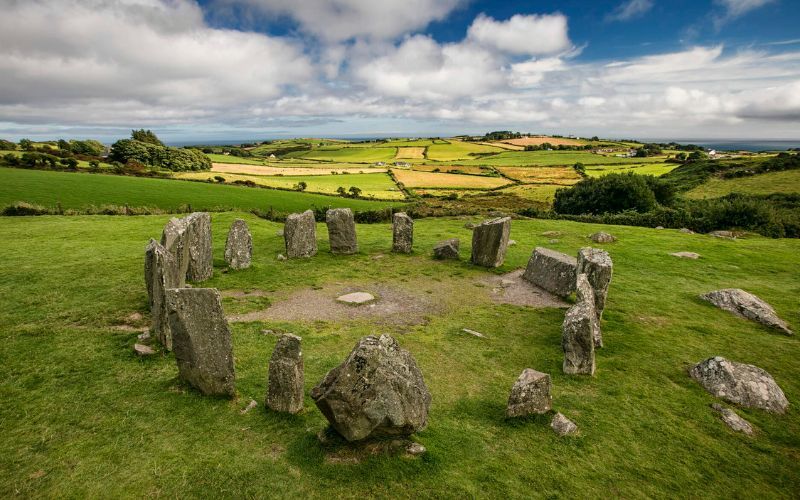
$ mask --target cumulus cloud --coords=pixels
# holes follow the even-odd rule
[[[653,0],[629,0],[619,5],[610,13],[605,18],[607,22],[622,21],[627,21],[641,16],[652,9],[654,5]]]
[[[505,21],[499,21],[481,13],[473,22],[468,31],[468,39],[486,47],[490,47],[502,52],[519,55],[550,55],[568,51],[572,46],[568,36],[567,18],[563,14],[541,15],[515,15]]]

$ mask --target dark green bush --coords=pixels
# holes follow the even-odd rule
[[[586,178],[569,188],[563,188],[556,191],[553,208],[557,213],[574,215],[616,213],[625,211],[646,212],[653,210],[662,202],[669,205],[674,199],[674,190],[653,176],[643,176],[630,173],[612,174],[597,178]]]

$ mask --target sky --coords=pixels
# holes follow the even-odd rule
[[[128,135],[132,128],[150,128],[168,141],[241,140],[301,137],[444,136],[502,130],[551,134],[648,139],[800,139],[800,2],[793,0],[597,0],[591,1],[373,0],[0,0],[0,138],[97,138],[108,142]]]

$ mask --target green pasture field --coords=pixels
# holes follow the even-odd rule
[[[210,153],[206,153],[206,155],[212,162],[217,163],[245,164],[252,165],[264,165],[265,163],[264,158],[241,157],[230,155],[218,154]]]
[[[692,189],[684,195],[688,198],[696,199],[721,197],[734,192],[758,195],[763,195],[775,193],[800,193],[800,170],[783,171],[760,174],[753,176],[728,179],[713,177],[703,184]]]
[[[371,162],[384,161],[388,162],[394,159],[398,149],[391,147],[344,147],[339,149],[326,149],[322,148],[309,151],[296,155],[288,155],[294,157],[325,161],[362,163]]]
[[[437,161],[448,162],[458,160],[465,160],[473,157],[473,154],[502,152],[507,150],[497,147],[460,141],[452,140],[445,144],[441,144],[437,143],[429,146],[427,150],[427,158],[432,161]]]
[[[591,166],[586,168],[586,174],[591,177],[597,177],[612,173],[619,173],[632,172],[641,175],[647,175],[660,176],[666,174],[681,165],[674,163],[643,163],[645,164],[625,165],[612,165],[614,166],[605,165]]]
[[[432,139],[394,139],[381,143],[381,146],[388,147],[425,147],[433,145],[435,141]]]
[[[579,162],[585,165],[605,165],[628,164],[637,164],[655,162],[663,162],[663,158],[656,157],[650,158],[625,158],[595,154],[587,151],[506,151],[495,155],[469,160],[459,160],[454,163],[500,166],[571,166]]]

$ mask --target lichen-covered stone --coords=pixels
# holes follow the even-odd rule
[[[789,403],[781,389],[770,374],[762,369],[752,365],[730,361],[722,357],[711,357],[691,367],[690,376],[697,381],[710,393],[725,400],[745,407],[758,408],[774,413],[784,413]]]
[[[719,413],[721,419],[725,422],[728,427],[737,432],[741,432],[747,435],[753,435],[753,429],[751,425],[748,421],[741,417],[732,410],[717,403],[710,405],[715,411]]]
[[[165,247],[175,258],[177,264],[178,272],[182,280],[185,281],[189,264],[189,250],[186,236],[187,224],[185,219],[177,218],[171,218],[164,227],[161,239],[161,245]]]
[[[302,213],[291,214],[287,217],[283,233],[285,241],[286,255],[289,258],[305,258],[314,256],[317,252],[316,229],[316,223],[313,211],[308,210]]]
[[[471,263],[486,267],[498,267],[503,264],[508,245],[511,225],[511,221],[510,217],[502,217],[482,222],[473,229]]]
[[[566,312],[564,321],[562,325],[562,348],[564,352],[563,372],[567,374],[582,374],[593,375],[595,370],[595,353],[594,349],[595,343],[597,319],[593,304],[589,301],[579,301]]]
[[[356,233],[356,228],[353,213],[350,208],[338,208],[336,209],[329,209],[326,213],[326,222],[329,235],[330,249],[333,254],[353,254],[358,252],[358,247]]]
[[[609,286],[612,278],[613,270],[613,264],[610,255],[604,250],[586,247],[579,250],[577,261],[576,274],[586,274],[589,282],[594,290],[595,304],[595,308],[598,319],[602,318],[607,298]]]
[[[460,256],[459,250],[460,244],[460,240],[457,238],[453,238],[438,243],[434,246],[433,251],[434,258],[439,259],[449,259],[458,260]]]
[[[332,369],[312,391],[311,396],[320,410],[334,428],[349,441],[356,441],[371,437],[380,437],[409,435],[426,427],[431,397],[420,370],[411,354],[399,346],[393,337],[383,334],[380,338],[372,336],[363,337],[342,364]]]
[[[586,274],[582,273],[578,275],[576,282],[576,303],[581,303],[585,302],[594,307],[595,301],[595,293],[593,288],[590,283]],[[592,329],[594,337],[594,344],[595,348],[603,347],[602,333],[600,327],[600,321],[596,314]]]
[[[269,370],[268,391],[266,401],[266,405],[274,411],[296,414],[302,411],[304,398],[304,366],[301,345],[301,338],[292,334],[283,334],[278,340],[272,354],[269,364]]]
[[[559,412],[553,418],[551,422],[551,427],[557,435],[562,437],[568,435],[574,434],[577,430],[577,425]]]
[[[218,395],[231,396],[235,395],[235,376],[231,334],[222,308],[220,295],[217,289],[203,288],[181,288],[167,290],[166,294],[173,348],[179,371],[179,378],[207,395]]]
[[[201,282],[211,278],[213,274],[213,266],[212,243],[211,221],[210,214],[202,212],[195,212],[186,217],[189,261],[186,278],[190,281]]]
[[[611,243],[617,240],[613,235],[606,232],[596,232],[589,236],[589,237],[593,242],[602,244],[605,243]]]
[[[551,386],[551,381],[549,375],[529,368],[525,368],[513,385],[508,401],[506,413],[507,417],[519,417],[545,413],[551,409],[552,401],[550,392]]]
[[[525,280],[549,292],[562,297],[570,295],[575,289],[577,263],[575,258],[557,251],[541,247],[536,247],[530,258],[523,276]]]
[[[172,350],[172,337],[168,319],[166,303],[166,290],[184,286],[178,271],[178,266],[174,256],[155,240],[151,239],[145,250],[145,277],[148,293],[148,301],[151,314],[151,329],[153,334],[166,349]]]
[[[230,268],[235,269],[245,269],[251,266],[252,250],[252,237],[247,224],[243,219],[236,219],[232,224],[227,237],[224,257]]]
[[[724,310],[728,311],[738,316],[758,322],[768,327],[778,330],[787,335],[793,335],[793,331],[789,327],[787,323],[781,319],[770,305],[758,297],[743,290],[739,289],[721,289],[702,295],[701,298]]]
[[[413,244],[413,229],[414,223],[413,219],[403,212],[393,214],[393,251],[399,253],[411,253]]]

